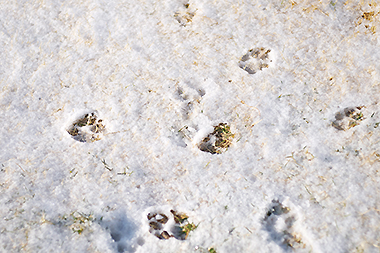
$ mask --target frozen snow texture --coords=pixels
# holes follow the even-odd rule
[[[379,12],[380,6],[376,1],[316,1],[269,0],[235,1],[224,0],[154,1],[121,0],[109,1],[6,1],[0,4],[0,120],[2,124],[0,131],[0,251],[11,252],[25,251],[30,252],[205,252],[212,247],[218,252],[282,252],[303,251],[302,247],[285,246],[275,235],[284,228],[295,234],[313,252],[377,252],[380,246],[379,186],[380,138],[379,96],[380,92]],[[140,218],[147,208],[165,206],[188,214],[194,224],[200,224],[185,240],[158,240]],[[78,143],[67,131],[67,127],[85,114],[98,111],[107,129],[100,141]],[[215,155],[199,150],[198,144],[221,122],[228,122],[236,139],[224,154]],[[238,63],[248,50],[261,47],[269,49],[274,61],[261,71],[249,75]],[[356,126],[339,130],[333,126],[337,113],[361,105],[362,118]],[[289,216],[296,220],[292,226],[286,225],[286,216],[273,216],[273,227],[262,222],[273,202],[277,201],[290,209]],[[76,224],[81,221],[85,224],[80,234]]]

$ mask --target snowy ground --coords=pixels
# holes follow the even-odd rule
[[[380,242],[380,69],[380,4],[367,0],[321,1],[263,0],[114,0],[31,0],[5,1],[0,2],[0,142],[0,252],[356,252],[379,252]],[[230,126],[230,147],[214,154],[200,150],[207,137],[215,141],[214,130],[221,122]]]

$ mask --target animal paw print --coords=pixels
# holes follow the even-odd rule
[[[246,71],[250,74],[254,74],[258,71],[269,67],[269,63],[273,61],[269,58],[269,54],[271,51],[270,49],[266,49],[262,47],[261,48],[257,48],[251,49],[243,56],[239,62],[239,67]]]
[[[372,11],[368,10],[368,12],[363,12],[361,16],[357,18],[356,23],[355,21],[355,26],[359,26],[362,25],[371,32],[373,33],[371,34],[375,34],[379,24],[379,20],[378,16],[380,13],[373,10]],[[368,5],[371,6],[371,4]]]
[[[178,85],[177,92],[178,97],[184,105],[182,109],[181,110],[184,117],[184,119],[189,119],[194,112],[200,111],[199,106],[203,96],[205,95],[205,91],[201,89],[197,89],[188,85]]]
[[[82,142],[92,142],[100,140],[104,131],[105,131],[105,127],[102,123],[102,119],[97,119],[97,117],[95,113],[89,113],[91,114],[86,114],[81,118],[75,121],[72,125],[67,132],[76,140]]]
[[[189,7],[190,7],[190,4],[188,3],[183,5],[184,8],[183,8],[174,14],[175,19],[179,22],[181,26],[185,27],[188,23],[192,22],[192,20],[195,15],[195,11],[191,11]]]
[[[199,149],[202,151],[211,153],[212,154],[220,154],[228,149],[229,145],[230,146],[235,135],[230,131],[230,126],[226,123],[220,123],[220,124],[214,127],[214,131],[211,133],[205,138],[203,140],[199,145]]]
[[[303,242],[301,234],[295,231],[295,225],[297,221],[295,214],[292,214],[290,207],[285,206],[277,200],[273,200],[264,218],[263,222],[265,230],[269,233],[272,240],[273,240],[283,248],[285,249],[289,248],[305,248],[308,246]]]
[[[189,223],[187,219],[190,218],[186,214],[178,213],[174,210],[170,210],[170,214],[158,213],[148,213],[147,217],[149,224],[149,232],[155,235],[157,238],[166,240],[173,237],[179,240],[184,240],[188,238],[189,233],[197,227],[193,223]]]
[[[161,214],[155,213],[151,214],[150,212],[147,216],[148,221],[149,219],[150,233],[154,234],[157,238],[162,239],[168,239],[173,236],[169,234],[167,231],[161,231],[163,230],[163,226],[167,223],[169,219],[168,218],[165,214],[159,213]]]
[[[332,122],[332,126],[337,129],[340,130],[347,130],[360,124],[358,123],[364,119],[363,112],[362,114],[361,109],[365,106],[360,106],[358,107],[348,107],[343,110],[343,111],[335,113],[335,121]]]

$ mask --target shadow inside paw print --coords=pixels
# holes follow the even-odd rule
[[[211,153],[212,154],[220,154],[224,151],[226,151],[231,144],[235,134],[231,133],[230,128],[230,126],[226,123],[220,123],[220,124],[214,127],[214,131],[211,133],[205,138],[203,140],[199,145],[199,149],[202,151]]]
[[[296,222],[296,217],[290,212],[290,208],[285,206],[277,200],[273,200],[263,220],[264,229],[270,234],[271,239],[279,245],[285,250],[292,248],[298,247],[305,248],[306,245],[302,242],[300,234],[296,233],[294,230],[294,225]]]
[[[360,110],[365,106],[360,106],[358,107],[348,107],[346,108],[342,111],[336,113],[335,116],[335,121],[332,122],[332,126],[337,129],[340,130],[347,130],[360,124],[358,123],[364,119],[363,113]]]
[[[270,49],[260,48],[253,48],[255,49],[250,49],[241,59],[239,62],[239,67],[246,71],[250,74],[254,74],[258,72],[258,71],[269,67],[269,63],[273,61],[271,60],[270,59],[269,54],[271,51]]]
[[[144,245],[145,241],[142,237],[136,237],[137,226],[135,224],[127,215],[127,211],[124,209],[117,209],[107,206],[104,210],[105,212],[99,221],[100,226],[106,231],[107,231],[113,240],[117,250],[116,252],[135,252],[138,247]]]
[[[190,231],[194,230],[197,226],[192,223],[187,222],[188,216],[182,213],[178,213],[174,210],[170,210],[171,214],[157,213],[148,213],[147,217],[149,224],[149,229],[150,233],[154,234],[157,238],[166,240],[172,237],[181,240],[186,240],[188,236]]]
[[[82,117],[74,122],[67,132],[76,140],[82,142],[92,142],[100,140],[102,135],[105,130],[105,126],[102,124],[102,120],[101,119],[97,119],[97,117],[95,113],[89,113],[91,114],[86,114]]]

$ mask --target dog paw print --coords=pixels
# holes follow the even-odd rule
[[[258,72],[258,71],[269,67],[269,63],[273,61],[269,58],[269,54],[271,51],[270,49],[266,49],[262,47],[261,48],[257,48],[251,49],[243,56],[239,62],[239,67],[246,71],[250,74],[254,74]]]
[[[100,140],[105,130],[105,126],[102,124],[102,120],[97,118],[96,114],[94,113],[89,113],[91,114],[86,114],[82,117],[74,122],[67,132],[76,140],[82,142],[92,142]]]
[[[191,11],[190,5],[191,4],[187,3],[183,5],[183,8],[182,8],[174,14],[175,19],[179,22],[180,25],[185,27],[188,23],[192,22],[192,20],[195,15],[195,11]]]
[[[365,106],[360,106],[358,107],[348,107],[346,108],[342,111],[336,113],[335,116],[335,121],[332,122],[332,126],[337,129],[340,130],[347,130],[360,124],[358,123],[364,119],[363,112],[362,114],[361,109]]]
[[[230,146],[235,135],[230,130],[230,126],[226,123],[220,123],[220,124],[214,127],[214,131],[211,133],[205,138],[203,140],[199,145],[199,149],[202,151],[211,153],[212,154],[220,154],[228,149],[229,145]]]
[[[189,222],[188,219],[189,218],[186,214],[177,212],[173,210],[170,210],[170,213],[162,213],[164,212],[156,213],[156,212],[147,214],[147,218],[149,223],[149,232],[155,235],[157,238],[165,240],[170,239],[171,237],[175,238],[179,240],[186,240],[190,232],[197,228],[194,224]]]
[[[290,208],[284,205],[277,200],[273,200],[263,220],[264,228],[270,235],[271,239],[273,240],[283,248],[285,249],[289,248],[305,248],[308,246],[303,242],[301,234],[296,232],[295,229],[297,221],[295,214],[292,213]]]

